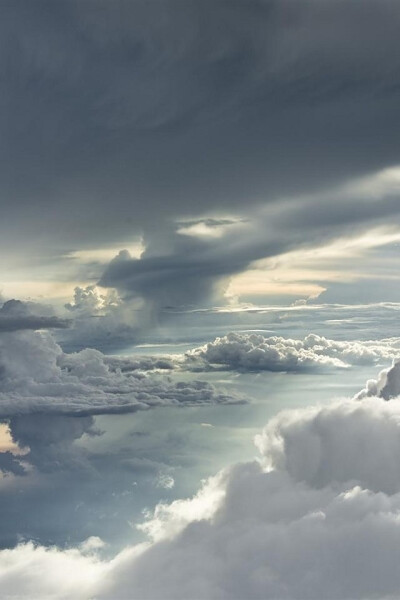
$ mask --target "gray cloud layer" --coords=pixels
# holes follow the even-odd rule
[[[48,316],[35,314],[35,309],[39,308],[37,304],[31,303],[24,303],[18,300],[9,300],[3,304],[0,310],[0,333],[24,330],[53,329],[59,328],[64,329],[69,327],[71,323],[70,319],[65,319],[55,316]]]
[[[144,264],[113,265],[103,278],[104,285],[116,285],[125,292],[141,294],[162,306],[207,300],[223,278],[243,269],[249,262],[295,244],[330,234],[332,224],[344,227],[398,210],[397,200],[382,206],[364,205],[364,217],[359,212],[359,202],[333,203],[326,198],[307,206],[297,197],[397,163],[398,83],[398,5],[389,1],[346,2],[345,19],[343,2],[255,0],[245,4],[164,0],[155,7],[147,2],[52,2],[45,0],[32,6],[30,2],[4,2],[1,6],[3,111],[2,130],[4,169],[1,193],[8,217],[0,226],[1,240],[12,261],[18,255],[31,264],[52,260],[53,267],[67,251],[110,244],[124,244],[143,231],[148,249]],[[198,243],[173,234],[175,220],[192,222],[200,216],[223,221],[259,205],[270,206],[288,196],[295,196],[291,214],[292,228],[285,212],[286,230],[276,237],[274,227],[255,237],[246,236],[235,251],[234,239],[224,247]],[[183,295],[175,297],[178,284]]]

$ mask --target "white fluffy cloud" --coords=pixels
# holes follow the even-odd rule
[[[141,600],[194,599],[320,599],[397,598],[400,588],[400,572],[398,568],[398,549],[400,545],[400,399],[367,398],[361,401],[349,400],[335,402],[330,405],[282,412],[270,421],[255,441],[261,457],[253,462],[239,463],[211,478],[193,498],[160,505],[143,527],[150,537],[149,543],[126,549],[112,560],[99,560],[92,551],[89,557],[82,549],[63,551],[24,544],[14,549],[0,552],[0,583],[10,598],[21,597],[28,587],[30,598],[96,598]],[[61,564],[65,561],[67,574],[72,560],[76,561],[79,577],[86,584],[74,588],[70,578],[62,573]],[[53,564],[59,564],[57,589],[52,574],[39,578],[37,573],[46,573]]]
[[[377,379],[372,379],[367,381],[365,388],[358,393],[355,398],[360,400],[367,397],[375,396],[383,398],[386,400],[396,397],[400,395],[400,361],[394,361],[391,367],[383,370],[380,372]]]
[[[54,599],[65,600],[89,598],[97,583],[103,575],[104,566],[93,553],[87,552],[86,545],[80,548],[63,551],[56,548],[35,547],[33,543],[26,543],[11,549],[2,550],[0,564],[0,579],[3,598],[32,598],[46,600]]]
[[[398,338],[393,338],[376,341],[337,341],[313,334],[309,334],[303,339],[293,339],[277,336],[267,337],[258,334],[231,333],[186,353],[186,364],[194,369],[200,369],[217,367],[245,371],[298,371],[310,369],[317,367],[335,367],[344,368],[354,364],[373,364],[381,360],[391,360],[400,354],[400,342]]]

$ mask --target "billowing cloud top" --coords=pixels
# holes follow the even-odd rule
[[[303,340],[286,338],[279,336],[266,337],[260,334],[231,333],[186,353],[186,366],[195,370],[218,368],[242,371],[299,371],[310,370],[317,367],[329,367],[344,368],[352,364],[373,364],[381,360],[390,360],[396,358],[399,354],[399,346],[400,342],[398,338],[375,341],[337,341],[313,334],[307,335]]]
[[[261,455],[259,460],[238,464],[210,479],[193,499],[159,505],[150,519],[141,527],[150,537],[150,542],[126,549],[110,561],[101,560],[96,554],[97,543],[66,551],[25,544],[0,552],[2,590],[11,598],[29,593],[30,597],[79,598],[180,599],[209,598],[214,600],[252,598],[320,599],[395,598],[400,586],[397,553],[400,537],[399,515],[400,505],[400,470],[397,458],[400,451],[400,401],[373,398],[364,400],[335,402],[330,405],[283,412],[271,420],[255,441]],[[72,569],[80,573],[77,579],[66,575]],[[37,572],[44,573],[39,581]]]
[[[168,360],[146,358],[139,360],[120,359],[107,357],[97,350],[86,349],[77,353],[65,354],[49,334],[36,332],[3,333],[0,337],[0,417],[5,418],[23,414],[39,413],[73,415],[86,415],[131,412],[159,405],[188,405],[214,402],[229,403],[239,401],[233,397],[216,391],[212,385],[206,382],[195,381],[175,383],[166,376],[158,375],[148,375],[142,371],[165,369],[172,365]]]

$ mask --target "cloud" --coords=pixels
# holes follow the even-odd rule
[[[0,309],[0,333],[22,330],[53,329],[59,328],[64,329],[69,327],[71,323],[70,319],[65,319],[55,316],[46,316],[34,313],[34,311],[42,308],[35,303],[28,303],[13,299],[4,302]]]
[[[63,347],[69,350],[75,350],[90,347],[95,347],[101,350],[109,352],[114,349],[123,346],[131,345],[139,339],[144,328],[149,328],[150,310],[139,301],[122,299],[115,289],[106,290],[92,284],[84,287],[78,285],[74,290],[73,301],[65,304],[66,313],[72,322],[70,328],[57,336],[61,339]]]
[[[88,586],[72,592],[75,598],[86,599],[91,597],[166,600],[209,598],[214,600],[252,598],[320,599],[395,598],[400,587],[397,552],[400,541],[400,470],[398,458],[400,450],[400,400],[369,399],[337,401],[325,406],[285,411],[273,418],[255,439],[261,458],[251,462],[239,463],[210,478],[193,498],[159,505],[142,527],[151,538],[148,543],[127,548],[112,559],[99,559],[93,551],[89,557],[80,549],[64,551],[54,548],[35,547],[28,543],[0,552],[0,581],[9,584],[4,587],[10,598],[19,597],[30,584],[29,597],[64,598],[73,582],[68,576],[60,575],[56,591],[52,575],[39,579],[34,577],[35,572],[46,572],[55,559],[68,567],[73,556],[82,578],[87,574]],[[25,577],[18,577],[24,567]]]
[[[237,207],[261,197],[271,198],[338,179],[393,163],[397,159],[394,126],[399,117],[396,93],[399,10],[391,2],[356,4],[346,11],[346,28],[337,28],[343,17],[342,2],[254,2],[244,5],[186,2],[184,9],[179,2],[167,0],[155,11],[145,2],[118,2],[96,2],[96,7],[63,1],[55,8],[41,5],[34,14],[28,3],[7,3],[3,9],[4,54],[0,67],[5,77],[7,117],[1,125],[8,148],[2,197],[8,198],[8,219],[1,232],[10,244],[18,231],[18,242],[12,247],[65,247],[76,241],[97,245],[100,238],[115,241],[153,223],[155,218],[182,217],[189,208]],[[30,218],[21,226],[21,202]],[[62,198],[55,211],[48,210],[54,197]],[[32,204],[42,206],[43,211],[29,210]]]
[[[131,361],[127,359],[109,358],[95,349],[86,349],[76,353],[65,354],[49,334],[37,332],[3,333],[0,337],[0,418],[7,418],[19,415],[40,413],[79,416],[131,412],[156,406],[189,406],[216,403],[227,404],[237,402],[235,398],[218,391],[209,383],[200,381],[174,382],[169,378],[158,373],[146,374],[141,370],[146,367],[164,369],[169,363],[163,359]]]
[[[180,2],[165,0],[155,14],[149,3],[120,1],[81,5],[77,2],[59,1],[56,8],[41,4],[34,14],[29,2],[5,3],[1,23],[4,45],[0,67],[6,92],[4,97],[6,118],[0,123],[5,161],[0,198],[8,217],[0,225],[1,254],[8,257],[3,269],[9,273],[19,264],[22,282],[39,269],[71,280],[71,256],[87,256],[113,248],[126,248],[144,232],[149,250],[142,264],[110,266],[101,283],[116,286],[125,293],[142,295],[161,306],[207,303],[226,286],[225,278],[241,272],[253,261],[301,246],[305,240],[311,244],[351,231],[366,222],[391,224],[398,211],[397,199],[365,203],[365,189],[334,202],[328,193],[350,179],[382,171],[398,161],[396,133],[400,113],[396,93],[399,9],[389,2],[356,3],[346,11],[346,28],[337,25],[343,22],[343,2],[253,2],[246,4]],[[253,210],[253,227],[244,228],[244,239],[238,240],[239,227],[227,225],[232,218],[246,219]],[[172,239],[164,240],[172,222],[178,225]],[[178,232],[185,221],[193,237]],[[374,185],[374,193],[385,195]]]
[[[6,453],[0,454],[0,471],[24,474],[24,464],[29,463],[44,473],[57,469],[92,469],[85,452],[73,443],[84,435],[98,435],[93,416],[98,415],[131,413],[156,407],[181,406],[202,406],[212,404],[232,404],[246,402],[243,398],[217,389],[210,383],[196,380],[176,381],[162,373],[174,366],[169,358],[145,357],[136,359],[108,357],[97,350],[87,348],[77,353],[64,353],[49,332],[29,331],[2,332],[0,336],[0,419],[8,423],[13,441],[30,450],[22,458]]]
[[[175,481],[170,475],[173,469],[163,451],[179,447],[179,440],[165,439],[163,450],[155,446],[144,451],[136,441],[130,442],[127,448],[106,451],[92,438],[103,434],[94,417],[100,415],[118,415],[160,407],[177,407],[243,403],[244,399],[233,393],[227,393],[211,384],[185,376],[186,382],[168,374],[176,365],[172,357],[140,356],[134,358],[109,356],[90,348],[75,352],[65,352],[48,331],[19,329],[15,331],[0,331],[0,421],[7,424],[13,444],[11,450],[0,453],[0,484],[2,488],[4,520],[1,527],[0,538],[3,545],[15,543],[20,534],[29,538],[62,542],[65,531],[72,529],[64,519],[79,525],[73,536],[79,536],[78,530],[93,533],[94,523],[100,523],[101,532],[114,539],[126,535],[126,520],[153,496],[157,499],[156,481],[166,489],[171,489]],[[72,310],[73,314],[83,314],[88,321],[92,312],[108,310],[110,295],[99,305],[97,292],[87,289],[81,304]],[[5,312],[20,319],[31,310],[42,327],[41,313],[46,314],[46,307],[14,301],[5,304]],[[115,533],[102,520],[101,511],[108,512],[111,505],[118,505],[125,519],[121,524],[115,516]],[[132,489],[132,479],[139,480],[141,488],[134,496],[134,507],[129,511],[127,505]],[[158,481],[157,473],[164,474]],[[114,488],[108,489],[110,480]],[[95,499],[99,493],[103,500]],[[86,508],[79,507],[82,501]]]
[[[8,550],[2,550],[2,559],[0,567],[0,579],[2,587],[2,594],[5,599],[30,597],[38,599],[44,599],[57,598],[61,600],[88,598],[94,585],[101,575],[104,565],[92,555],[85,552],[80,549],[73,549],[65,551],[55,548],[48,548],[38,547],[31,543],[27,543]]]
[[[165,473],[160,473],[157,479],[156,483],[156,487],[159,487],[168,490],[173,488],[175,484],[175,481],[173,477]]]
[[[260,334],[252,333],[231,333],[185,353],[185,366],[194,370],[211,369],[216,368],[243,371],[301,371],[326,367],[346,368],[351,365],[366,365],[391,360],[400,354],[399,342],[397,338],[375,341],[339,341],[328,339],[322,336],[310,334],[303,339],[293,339],[276,336],[266,337]]]
[[[6,475],[11,473],[15,475],[25,475],[25,470],[19,459],[10,451],[0,452],[0,471],[3,475],[6,474]]]
[[[221,219],[207,218],[209,219],[199,220],[185,221],[178,223],[179,227],[176,232],[181,235],[185,235],[193,237],[219,237],[223,236],[227,229],[240,225],[240,219]]]
[[[152,319],[156,324],[161,312],[172,308],[194,306],[204,303],[212,302],[223,296],[220,287],[221,279],[229,274],[232,267],[225,261],[208,262],[206,256],[217,258],[212,249],[208,244],[200,240],[187,237],[171,235],[171,242],[176,246],[172,255],[151,255],[154,246],[149,245],[141,260],[132,259],[128,252],[122,252],[108,265],[99,282],[100,286],[117,288],[125,298],[142,298],[144,302],[152,308]],[[240,260],[240,269],[247,263]]]
[[[141,598],[327,598],[367,598],[396,596],[400,585],[395,549],[399,543],[400,471],[398,463],[400,410],[399,401],[369,400],[363,403],[346,401],[323,408],[317,407],[282,413],[270,422],[256,441],[261,454],[260,462],[239,464],[202,490],[210,503],[217,487],[220,495],[209,515],[205,509],[195,510],[200,497],[157,513],[148,531],[157,531],[159,541],[141,555],[116,566],[113,585],[102,597]],[[168,518],[176,523],[180,515],[182,521],[172,534]],[[189,514],[189,524],[185,524],[184,514]],[[165,525],[164,536],[158,533]],[[185,569],[181,565],[185,556]]]
[[[13,440],[22,448],[27,449],[23,457],[14,457],[14,470],[4,468],[0,461],[0,470],[12,472],[16,475],[26,475],[34,468],[41,473],[67,472],[72,479],[72,470],[76,473],[82,472],[87,474],[93,474],[93,468],[88,458],[87,452],[78,447],[73,443],[84,435],[91,436],[102,434],[95,426],[95,422],[92,416],[84,416],[79,418],[64,415],[43,413],[11,416],[7,419]],[[0,454],[0,458],[4,455]]]
[[[379,374],[377,379],[371,379],[367,381],[365,388],[360,391],[355,397],[356,399],[361,400],[368,397],[374,396],[389,400],[400,395],[400,361],[393,361],[392,367],[382,370]]]
[[[396,242],[399,238],[399,230],[388,222],[398,210],[399,177],[398,169],[394,168],[308,195],[294,195],[281,202],[278,208],[267,203],[242,209],[242,218],[233,227],[220,231],[220,236],[182,236],[179,229],[167,225],[162,232],[148,232],[145,237],[146,248],[140,259],[132,258],[128,251],[122,251],[108,265],[99,281],[99,286],[118,289],[123,298],[143,299],[144,305],[152,308],[152,321],[165,320],[169,310],[226,303],[227,297],[235,288],[230,285],[231,278],[242,274],[241,296],[252,299],[254,295],[243,273],[257,266],[257,261],[295,254],[308,256],[312,265],[304,276],[308,281],[309,295],[317,295],[326,289],[317,282],[330,283],[332,265],[342,264],[343,258],[358,259],[348,263],[349,269],[341,278],[366,278],[365,289],[370,285],[370,298],[387,299],[385,290],[381,295],[372,289],[371,280],[374,274],[370,273],[361,259],[368,250]],[[257,267],[271,274],[272,284],[265,284],[266,294],[277,291],[284,296],[284,269],[281,280],[271,261]],[[292,270],[292,287],[286,289],[294,295],[304,295],[305,291],[300,272],[295,275]],[[330,248],[331,252],[329,267],[324,271],[318,271],[318,253],[323,256]],[[390,296],[397,299],[397,291],[393,288]],[[259,285],[260,275],[256,273]],[[368,183],[372,188],[367,191]],[[391,288],[389,275],[389,293]],[[316,255],[311,254],[316,249]]]

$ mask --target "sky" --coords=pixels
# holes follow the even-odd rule
[[[5,0],[0,3],[0,508],[0,584],[5,598],[170,600],[316,599],[397,598],[400,594],[398,567],[400,478],[397,456],[400,448],[400,337],[397,330],[400,299],[398,260],[400,245],[400,55],[399,48],[400,4],[392,0]]]

